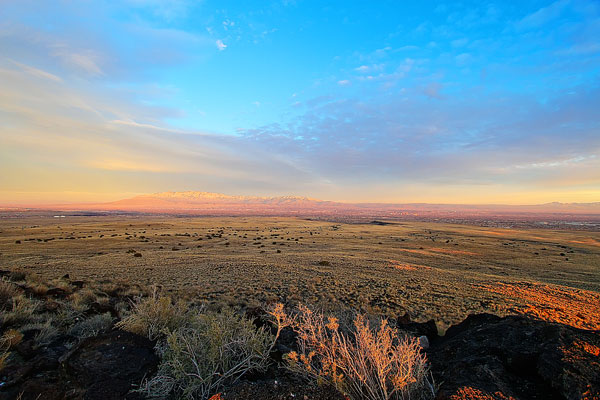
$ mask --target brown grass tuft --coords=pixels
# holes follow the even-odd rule
[[[8,363],[6,362],[10,354],[11,353],[6,350],[2,349],[0,349],[0,371],[2,371],[6,365]]]
[[[12,283],[2,279],[0,282],[0,309],[4,309],[12,304],[12,299],[20,294],[21,291],[19,287]]]
[[[11,305],[6,312],[1,313],[1,323],[7,325],[31,322],[35,318],[34,314],[38,306],[38,302],[22,295],[17,296],[12,298]]]

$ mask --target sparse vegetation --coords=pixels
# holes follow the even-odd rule
[[[10,355],[10,352],[6,349],[4,349],[0,348],[0,371],[2,371],[5,367],[7,363],[7,360]]]
[[[503,315],[509,310],[587,329],[598,329],[600,321],[597,271],[592,270],[598,255],[596,242],[582,242],[593,233],[534,231],[510,231],[510,238],[469,227],[454,227],[413,224],[379,225],[341,224],[334,230],[328,222],[284,219],[270,220],[269,225],[252,224],[253,219],[231,220],[231,227],[214,227],[216,219],[160,219],[142,227],[126,223],[131,241],[124,240],[122,220],[98,226],[82,218],[86,225],[56,234],[56,226],[35,228],[57,237],[51,243],[30,238],[31,232],[3,225],[2,256],[8,266],[0,274],[0,368],[7,364],[6,377],[25,367],[33,369],[21,382],[55,378],[60,358],[87,346],[99,356],[105,345],[118,343],[108,355],[116,356],[129,345],[148,356],[150,366],[126,386],[123,396],[133,387],[138,387],[140,394],[156,398],[206,398],[221,392],[226,399],[246,384],[272,388],[287,386],[302,400],[301,388],[311,387],[323,396],[308,399],[430,399],[434,388],[420,344],[394,327],[420,322],[433,317],[442,331],[468,313],[488,312]],[[560,251],[569,256],[570,269],[552,278],[565,285],[538,282],[557,268],[542,269],[550,262],[565,260]],[[321,314],[302,306],[287,317],[280,306],[271,312],[273,324],[268,323],[261,306],[284,301],[288,308],[307,302]],[[436,353],[442,339],[434,335],[427,353],[437,369]],[[600,343],[583,336],[585,354],[597,354]],[[33,260],[43,246],[50,268]],[[294,329],[280,336],[278,329],[289,323]],[[406,330],[412,334],[430,336],[429,332]],[[14,244],[15,237],[24,238],[21,247]],[[149,289],[152,282],[160,282],[160,288]],[[299,377],[312,384],[298,384]],[[203,238],[201,251],[195,246]],[[96,363],[95,355],[85,362]],[[581,274],[591,277],[581,282]],[[155,262],[163,257],[170,262]]]
[[[54,280],[69,273],[86,282],[106,280],[146,286],[155,282],[164,285],[163,290],[173,296],[190,296],[204,302],[240,306],[293,299],[320,306],[357,309],[370,314],[399,315],[410,309],[416,319],[434,318],[442,330],[463,319],[465,313],[484,312],[508,313],[514,309],[526,310],[533,300],[535,308],[548,308],[548,301],[543,297],[532,299],[492,294],[479,288],[490,284],[517,280],[559,284],[571,289],[598,292],[600,285],[597,263],[599,235],[595,232],[560,231],[515,229],[509,232],[503,228],[409,222],[403,224],[337,223],[286,218],[174,218],[145,216],[135,219],[106,218],[101,220],[83,217],[75,225],[64,219],[60,229],[52,219],[32,216],[25,229],[0,220],[3,241],[0,245],[4,263],[15,271],[28,273],[27,282],[38,276],[57,300],[67,299],[57,289],[79,292]],[[583,311],[563,308],[570,321],[590,329],[600,327],[597,297],[585,293],[580,300]],[[30,262],[42,252],[52,269]],[[126,231],[133,238],[143,236],[151,242],[124,241]],[[565,269],[561,251],[569,257],[569,268]],[[45,288],[41,286],[32,296],[42,298]],[[121,284],[119,296],[127,296],[125,286]],[[48,242],[37,242],[37,238],[56,238]],[[36,238],[36,245],[28,245],[31,238]],[[23,240],[23,245],[15,245],[14,240]],[[170,262],[156,262],[164,257]],[[318,265],[322,260],[330,265]]]
[[[71,326],[84,318],[84,313],[79,307],[75,307],[70,301],[58,301],[58,309],[54,315],[54,319],[57,326],[62,329],[67,329]]]

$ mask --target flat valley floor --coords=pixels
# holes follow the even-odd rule
[[[50,280],[68,274],[71,279],[129,285],[160,285],[166,291],[202,302],[246,307],[279,301],[292,305],[303,303],[331,309],[351,307],[372,313],[396,317],[409,313],[414,320],[435,319],[441,330],[464,319],[468,314],[486,312],[501,315],[522,313],[587,329],[600,329],[600,232],[502,229],[462,225],[410,222],[395,222],[387,224],[346,224],[291,218],[231,217],[199,218],[101,216],[100,217],[58,217],[0,218],[0,270],[21,270]]]

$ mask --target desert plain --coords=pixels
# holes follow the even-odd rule
[[[343,223],[287,217],[244,217],[102,216],[56,216],[45,214],[14,218],[7,215],[0,219],[0,269],[25,272],[49,280],[69,275],[71,279],[104,284],[153,285],[198,303],[250,307],[279,302],[292,306],[301,303],[325,309],[350,308],[394,318],[408,313],[415,321],[435,320],[440,332],[471,314],[488,313],[499,315],[524,314],[585,329],[600,329],[600,232],[590,231],[538,229],[511,229],[431,222],[374,221],[369,223]]]

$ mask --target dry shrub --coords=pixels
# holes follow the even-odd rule
[[[7,364],[6,362],[9,356],[10,356],[10,352],[8,350],[4,349],[0,349],[0,371],[2,371],[6,365]]]
[[[20,343],[23,337],[22,333],[18,331],[13,329],[8,329],[0,338],[0,371],[3,370],[7,363],[7,360],[10,355],[10,349]]]
[[[10,349],[17,345],[21,342],[23,338],[23,334],[19,331],[14,329],[8,329],[0,338],[0,348]]]
[[[84,338],[96,336],[101,333],[107,331],[112,325],[113,319],[110,313],[103,313],[105,314],[96,315],[82,320],[77,323],[69,330],[69,334],[76,336],[80,338]]]
[[[265,328],[257,328],[251,320],[237,314],[230,309],[225,309],[220,312],[204,311],[194,315],[189,325],[169,333],[157,374],[143,385],[140,391],[152,398],[164,398],[170,396],[176,398],[205,400],[222,390],[225,386],[233,384],[250,371],[264,371],[270,362],[269,355],[279,335],[280,328],[274,336]]]
[[[0,309],[4,309],[12,304],[12,299],[20,294],[21,291],[19,287],[12,283],[6,280],[2,279],[0,282]]]
[[[34,322],[23,325],[20,329],[24,332],[29,331],[38,331],[35,333],[34,340],[35,344],[34,348],[39,348],[47,345],[53,342],[57,338],[60,333],[57,327],[54,326],[52,318],[48,318],[42,322]]]
[[[422,354],[417,339],[399,336],[398,332],[390,327],[385,319],[381,320],[378,328],[372,328],[364,315],[358,314],[354,319],[353,328],[348,334],[341,331],[337,319],[333,317],[325,318],[321,313],[315,313],[305,306],[300,306],[296,316],[289,319],[289,323],[298,335],[298,351],[286,354],[288,368],[317,383],[329,383],[353,399],[385,400],[392,399],[429,399],[434,397],[435,389],[429,378],[429,372],[425,355]]]
[[[52,320],[48,318],[44,323],[40,323],[30,326],[40,330],[35,336],[34,338],[36,345],[36,347],[40,347],[45,346],[51,343],[59,334],[59,330],[52,324]]]
[[[59,279],[54,279],[50,280],[47,284],[49,287],[58,288],[63,290],[67,293],[72,293],[74,288],[69,282],[62,278],[57,278]]]
[[[47,293],[49,288],[46,284],[42,283],[32,283],[28,285],[28,290],[32,293],[37,296],[43,296]]]
[[[59,300],[60,301],[56,301],[60,306],[58,310],[54,315],[53,318],[57,326],[61,329],[66,329],[71,326],[84,319],[85,315],[84,311],[79,307],[74,307],[71,302]]]
[[[96,301],[99,305],[105,306],[109,306],[110,304],[110,298],[107,294],[102,292],[98,294]]]
[[[96,302],[98,297],[94,290],[88,288],[84,288],[69,296],[70,299],[75,309],[83,311],[87,310],[92,303]]]
[[[24,281],[26,280],[26,274],[22,271],[13,271],[9,274],[9,278],[10,280],[15,282]]]
[[[183,326],[189,319],[187,304],[181,300],[173,304],[171,298],[159,295],[158,291],[155,287],[151,296],[144,298],[138,298],[132,305],[132,313],[116,324],[118,328],[147,337],[151,340],[155,340],[165,336],[167,332],[172,332]]]
[[[6,312],[0,314],[2,324],[6,325],[24,323],[28,323],[35,319],[35,315],[34,314],[38,306],[38,302],[22,295],[19,295],[11,299],[11,305]]]

